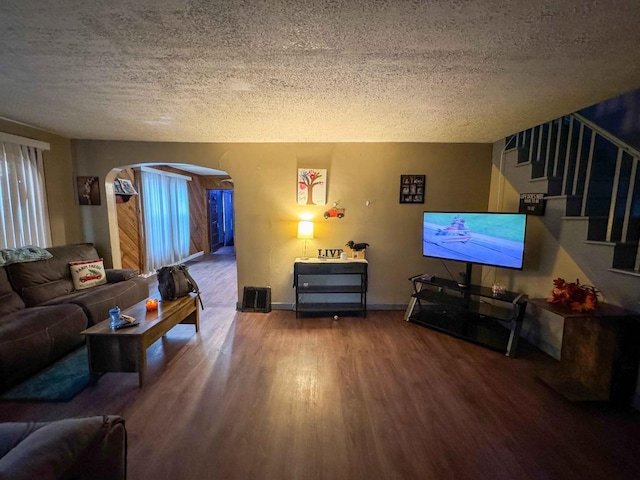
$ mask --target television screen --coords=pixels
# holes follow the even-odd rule
[[[454,212],[423,212],[423,256],[494,266],[518,269],[523,268],[526,224],[526,215],[518,213],[476,213]]]

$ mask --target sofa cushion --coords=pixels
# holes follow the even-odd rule
[[[106,283],[107,281],[103,263],[103,259],[94,259],[86,261],[70,262],[70,270],[75,290],[82,290]]]
[[[72,292],[74,288],[69,267],[70,262],[96,259],[100,257],[92,244],[85,243],[55,247],[47,249],[52,255],[51,259],[25,263],[15,263],[6,267],[9,278],[15,290],[23,299],[27,307],[35,306],[45,302],[52,298]]]
[[[79,333],[87,327],[87,318],[80,306],[73,304],[29,308],[11,313],[0,317],[0,387],[6,389],[40,370],[82,344],[85,338]]]
[[[38,479],[111,480],[126,479],[126,466],[127,446],[124,420],[117,416],[97,416],[93,417],[60,420],[49,423],[5,423],[0,425],[0,478],[10,478],[16,480]]]
[[[115,283],[127,280],[134,278],[138,276],[138,271],[133,269],[106,269],[106,277],[108,283]]]
[[[74,291],[73,284],[72,282],[65,279],[26,287],[22,289],[21,295],[24,302],[27,307],[37,306],[45,303],[50,299],[66,295]]]
[[[75,291],[69,294],[52,299],[41,305],[55,305],[68,303],[72,303],[82,307],[88,319],[89,325],[93,325],[107,319],[109,310],[116,306],[120,306],[124,309],[147,298],[149,294],[148,280],[141,277],[136,277],[127,281],[111,284],[106,284],[98,286],[85,290]]]
[[[26,308],[23,301],[13,290],[7,276],[5,268],[0,268],[0,316]]]

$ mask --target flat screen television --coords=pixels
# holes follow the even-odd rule
[[[480,213],[458,212],[432,212],[424,211],[423,216],[423,256],[465,262],[469,264],[477,264],[516,269],[522,269],[525,246],[526,222],[526,214],[516,213]]]

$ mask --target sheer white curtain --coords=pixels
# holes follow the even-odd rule
[[[45,187],[42,153],[39,148],[0,141],[0,212],[2,219],[0,226],[0,248],[15,248],[30,245],[46,247],[51,245],[51,239]]]
[[[152,172],[144,168],[141,173],[144,226],[146,249],[146,265],[147,272],[153,272],[162,266],[178,263],[188,257],[190,240],[189,211],[187,180],[176,176]]]

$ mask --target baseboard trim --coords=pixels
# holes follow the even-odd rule
[[[407,307],[407,304],[367,304],[367,310],[405,311]],[[295,304],[288,303],[282,302],[276,302],[272,303],[272,310],[295,310]]]
[[[201,252],[198,252],[189,256],[180,262],[177,263],[183,263],[194,259],[204,255],[204,251],[199,251]]]
[[[271,305],[271,310],[295,310],[295,305],[289,304],[290,303],[276,302],[272,302]],[[236,303],[236,310],[241,312],[242,308],[242,301],[241,303],[240,301]]]
[[[295,310],[295,305],[290,303],[278,302],[273,302],[272,305],[272,309],[275,310]]]
[[[406,311],[408,304],[368,304],[367,307],[368,310],[375,310],[396,311]]]
[[[182,264],[184,263],[204,255],[204,251],[200,251],[185,258],[178,262],[172,264],[166,265],[169,266]],[[145,278],[149,278],[154,276],[158,273],[155,271],[151,271],[153,272],[146,272],[139,275]]]

